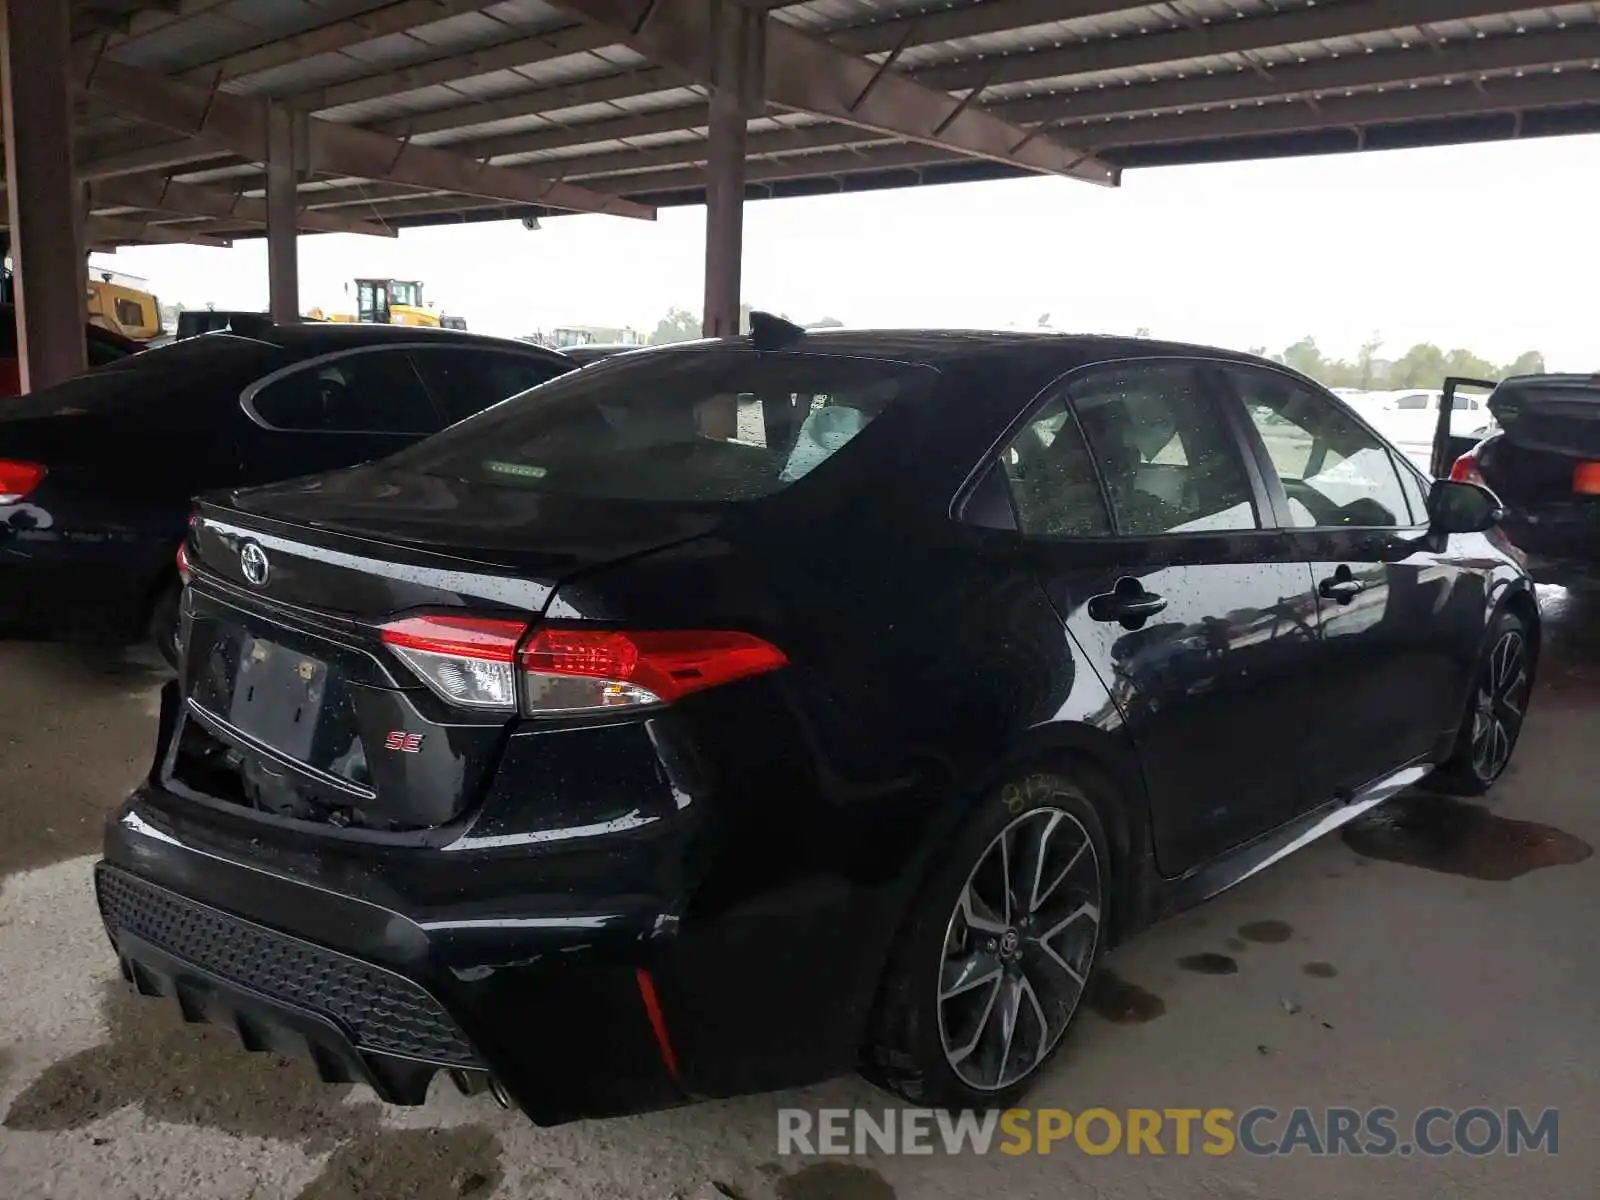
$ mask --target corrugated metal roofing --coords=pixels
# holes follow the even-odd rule
[[[978,102],[1015,121],[1061,123],[1060,141],[1091,145],[1116,166],[1600,128],[1597,72],[1570,69],[1600,63],[1600,4],[1414,0],[1380,5],[1371,0],[1169,0],[1163,3],[1026,0],[807,0],[774,7],[771,19],[869,52],[880,63],[903,40],[891,66],[963,96],[978,84]],[[207,80],[221,73],[226,91],[309,102],[323,119],[369,126],[418,143],[491,155],[498,166],[585,160],[613,175],[653,176],[672,147],[683,147],[682,166],[702,162],[706,89],[581,24],[572,12],[544,0],[437,0],[424,23],[402,28],[395,15],[416,10],[395,0],[223,0],[110,43],[114,59],[167,74]],[[844,177],[901,181],[991,176],[1008,168],[936,150],[892,156],[893,139],[841,156],[835,147],[859,142],[846,131],[829,132],[814,149],[786,130],[829,125],[823,117],[776,111],[751,121],[752,155],[785,156],[786,168],[813,163],[833,188]],[[173,136],[131,137],[127,121],[91,106],[79,129],[79,158],[126,154]],[[247,181],[257,167],[237,164],[183,176],[189,180]],[[116,8],[112,0],[81,0],[75,29],[91,20],[93,7]],[[418,216],[414,191],[390,188],[389,199],[411,203],[403,220]],[[1449,79],[1481,79],[1480,95],[1441,86]],[[1329,97],[1327,115],[1300,100],[1284,105],[1281,96]],[[927,158],[941,169],[917,167],[911,179],[897,163]],[[460,197],[440,196],[441,210],[461,207]],[[1427,26],[1402,24],[1415,12],[1426,12]],[[1332,36],[1293,38],[1308,25]],[[1574,52],[1552,53],[1552,37]],[[1412,107],[1401,100],[1420,81]],[[321,107],[325,88],[339,105]],[[629,166],[631,150],[649,167]]]

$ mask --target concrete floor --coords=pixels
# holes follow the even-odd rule
[[[747,1098],[632,1119],[543,1130],[440,1083],[426,1109],[387,1109],[361,1089],[324,1087],[300,1065],[247,1054],[217,1029],[181,1026],[170,1005],[132,999],[118,981],[95,914],[88,876],[102,816],[146,766],[158,676],[135,662],[97,663],[59,648],[0,643],[0,1115],[0,1197],[359,1200],[697,1196],[714,1180],[732,1196],[789,1200],[944,1197],[1243,1198],[1594,1196],[1600,1156],[1592,1130],[1599,1119],[1600,861],[1586,854],[1600,839],[1600,598],[1550,593],[1551,651],[1514,768],[1481,809],[1415,797],[1359,835],[1326,840],[1122,949],[1107,964],[1127,987],[1083,1019],[1030,1102],[1066,1108],[1316,1106],[1559,1108],[1560,1154],[1551,1156],[1355,1159],[1086,1156],[1070,1148],[1047,1157],[871,1157],[821,1163],[776,1158],[776,1106],[884,1108],[887,1098],[852,1078],[779,1097]]]

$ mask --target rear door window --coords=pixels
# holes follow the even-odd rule
[[[575,371],[528,395],[468,420],[393,459],[396,467],[475,481],[492,482],[566,495],[687,503],[738,502],[770,495],[806,477],[836,455],[893,404],[910,394],[929,391],[938,374],[929,367],[886,360],[823,355],[726,350],[664,352]]]
[[[404,348],[349,353],[302,366],[271,381],[247,399],[247,407],[260,422],[273,429],[286,432],[428,434],[441,428],[444,423]]]
[[[1130,361],[1086,372],[1070,380],[1068,392],[1109,498],[1118,534],[1136,536],[1257,529],[1260,523],[1238,445],[1206,395],[1197,365],[1181,360]]]
[[[500,401],[539,385],[571,368],[567,365],[532,355],[522,355],[489,349],[457,348],[421,348],[411,352],[414,364],[450,423],[465,419]]]
[[[1009,483],[1019,532],[1030,535],[1065,537],[1107,536],[1112,528],[1090,456],[1090,452],[1062,394],[1044,404],[1000,455],[999,465]]]

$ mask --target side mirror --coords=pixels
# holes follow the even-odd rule
[[[1504,510],[1497,496],[1488,488],[1474,483],[1439,478],[1433,482],[1427,504],[1431,532],[1443,534],[1460,534],[1486,531],[1499,523],[1504,515]]]

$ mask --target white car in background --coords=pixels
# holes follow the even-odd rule
[[[1413,389],[1344,397],[1372,425],[1424,471],[1429,471],[1431,452],[1439,415],[1442,394],[1439,390]],[[1454,395],[1450,424],[1452,436],[1480,440],[1496,430],[1497,426],[1486,404],[1487,396],[1459,394]]]

